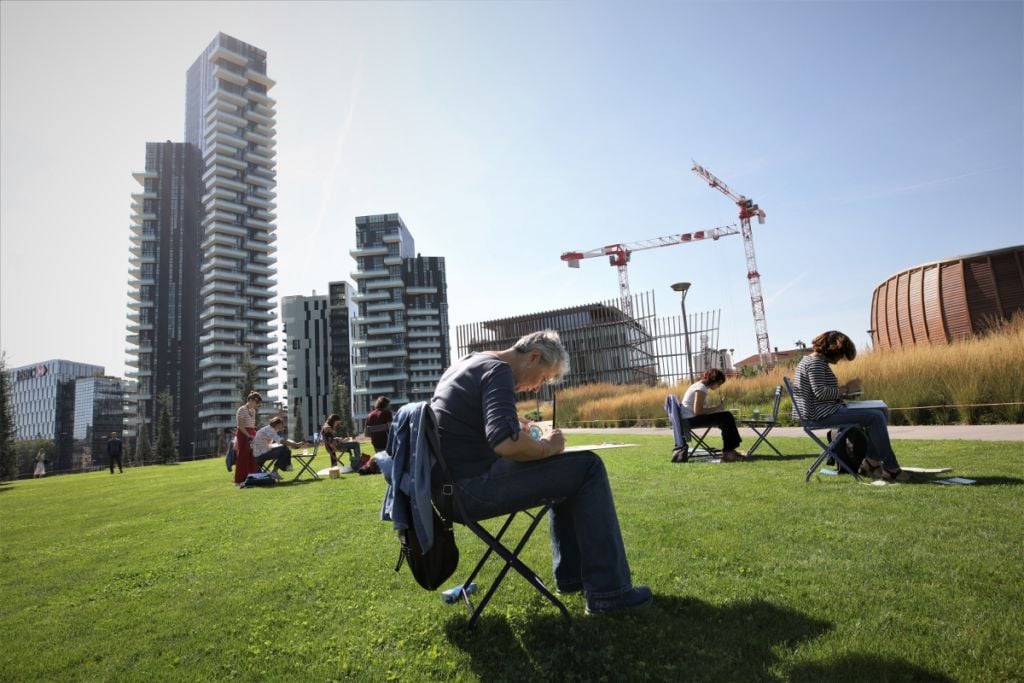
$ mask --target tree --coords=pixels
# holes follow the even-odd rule
[[[136,458],[140,464],[145,465],[146,461],[151,459],[152,455],[152,447],[148,439],[147,426],[145,422],[140,422],[137,435],[136,452]]]
[[[301,414],[300,415],[296,409],[296,419],[295,417],[292,440],[299,442],[307,441],[304,434],[304,427]]]
[[[161,405],[160,415],[158,424],[156,448],[156,459],[163,464],[169,464],[176,461],[176,456],[170,409],[171,398],[168,392],[162,392],[158,399]]]
[[[16,425],[14,419],[10,396],[10,388],[6,368],[6,353],[2,352],[0,356],[0,479],[16,478],[18,471],[17,454],[15,446]]]
[[[242,375],[239,379],[238,384],[241,395],[241,402],[245,402],[249,394],[255,390],[256,383],[259,381],[259,368],[253,364],[248,353],[246,353],[243,358],[241,366]]]
[[[339,374],[335,372],[333,377],[332,398],[332,412],[338,415],[341,419],[336,428],[336,435],[343,438],[349,438],[355,435],[348,388],[342,380]]]
[[[217,455],[226,454],[227,450],[227,433],[223,430],[219,430],[219,434],[217,442]]]

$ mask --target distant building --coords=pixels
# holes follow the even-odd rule
[[[75,381],[74,422],[73,435],[73,469],[84,469],[106,463],[106,445],[111,433],[117,433],[120,437],[124,437],[125,413],[125,381],[119,378],[105,376],[80,378]]]
[[[304,434],[313,434],[330,413],[331,381],[331,345],[328,295],[315,295],[309,296],[287,296],[282,299],[282,317],[286,346],[287,378],[287,393],[290,418],[288,425],[289,435],[294,428],[296,418],[301,418]]]
[[[276,275],[275,218],[275,101],[267,94],[275,82],[267,76],[265,51],[220,32],[187,71],[185,143],[147,143],[145,171],[134,174],[143,191],[133,195],[128,336],[129,376],[137,379],[132,412],[155,434],[158,395],[167,391],[177,427],[177,451],[186,457],[213,452],[224,429],[234,426],[235,412],[242,399],[239,388],[246,359],[258,368],[257,390],[265,393],[272,389]],[[126,430],[133,433],[139,423],[135,421]]]
[[[353,298],[359,308],[355,321],[353,387],[354,418],[358,421],[369,413],[377,396],[388,396],[396,409],[408,402],[429,399],[442,371],[450,362],[446,280],[444,259],[439,257],[423,257],[416,255],[412,236],[398,214],[382,214],[356,217],[356,247],[349,253],[357,262],[357,271],[351,274],[358,285],[358,291]]]
[[[56,462],[50,465],[54,471],[70,471],[73,465],[72,461],[75,415],[76,379],[81,378],[103,376],[104,367],[58,359],[9,369],[8,376],[11,392],[10,400],[15,423],[17,440],[45,439],[54,441],[56,448]]]
[[[787,350],[780,350],[776,348],[772,353],[776,367],[785,367],[795,365],[804,356],[811,353],[812,349],[806,348],[799,348]],[[759,369],[761,366],[761,360],[760,355],[756,354],[735,362],[733,367],[736,373],[742,373],[745,368],[755,368]]]
[[[923,345],[944,344],[969,337],[998,325],[1024,310],[1024,245],[922,264],[893,275],[875,289],[872,298],[871,313],[872,341],[874,349],[891,350]]]
[[[356,292],[352,285],[345,281],[329,282],[329,315],[331,358],[332,404],[333,406],[333,383],[335,378],[339,378],[348,391],[349,410],[354,412],[353,401],[353,348],[351,343],[355,333],[355,319],[358,313],[358,308],[354,300]]]
[[[655,348],[655,338],[644,326],[615,306],[603,303],[594,303],[578,306],[459,326],[456,331],[459,357],[471,352],[509,348],[523,335],[549,328],[558,331],[570,358],[570,369],[560,386],[571,387],[600,382],[616,384],[641,384],[652,385],[659,379],[658,360]],[[544,387],[539,393],[542,399],[550,399],[550,388]]]

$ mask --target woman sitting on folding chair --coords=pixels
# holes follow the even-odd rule
[[[892,449],[887,429],[888,415],[884,409],[849,409],[843,401],[849,394],[860,391],[861,383],[857,377],[840,386],[830,366],[843,359],[852,360],[856,357],[856,347],[845,334],[832,330],[818,335],[812,342],[813,352],[800,361],[794,372],[793,395],[805,419],[823,427],[853,423],[858,424],[868,432],[868,452],[860,467],[860,474],[885,481],[905,482],[911,479],[910,474],[902,470]]]
[[[713,368],[704,372],[699,381],[691,385],[684,394],[681,402],[682,414],[691,429],[703,427],[719,427],[723,441],[723,450],[721,456],[722,462],[732,462],[745,459],[745,455],[735,450],[741,440],[733,414],[724,408],[724,401],[712,407],[706,403],[708,392],[719,388],[727,381],[721,369]]]

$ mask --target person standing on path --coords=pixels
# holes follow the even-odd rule
[[[120,473],[123,473],[122,459],[123,449],[123,444],[116,432],[112,432],[106,446],[110,473],[113,475],[115,460]]]

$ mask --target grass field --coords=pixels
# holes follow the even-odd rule
[[[385,484],[381,477],[356,477],[238,491],[219,460],[0,484],[0,623],[6,643],[0,652],[0,679],[5,681],[436,680],[892,681],[899,680],[1015,681],[1024,679],[1024,525],[1024,448],[1021,443],[902,441],[895,445],[904,465],[954,466],[953,474],[978,480],[971,488],[920,484],[877,487],[834,476],[802,481],[813,454],[809,439],[772,439],[787,456],[733,464],[669,464],[670,436],[629,436],[638,448],[604,451],[635,579],[654,588],[654,606],[638,613],[601,618],[584,616],[582,598],[569,596],[570,624],[516,576],[510,576],[473,633],[465,629],[465,612],[418,588],[405,568],[396,575],[397,544],[389,525],[376,521]],[[542,530],[526,550],[526,560],[550,578],[550,552]],[[463,575],[482,549],[467,533],[459,533]],[[593,442],[599,435],[571,435],[570,442]]]

